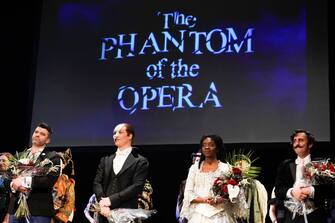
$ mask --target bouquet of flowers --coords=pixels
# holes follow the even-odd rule
[[[56,172],[60,169],[59,165],[54,165],[52,161],[47,158],[41,160],[34,161],[32,157],[29,156],[30,153],[29,150],[25,150],[19,154],[17,151],[9,166],[9,171],[12,178],[23,177],[45,176],[51,172]],[[18,208],[15,214],[16,218],[20,218],[24,217],[28,220],[30,213],[28,208],[27,199],[29,195],[29,189],[26,193],[20,192],[18,204],[19,204]],[[42,151],[41,155],[46,155]]]
[[[313,161],[305,165],[304,178],[311,182],[312,185],[326,184],[329,183],[335,183],[335,165],[328,159],[324,159],[317,161]]]
[[[231,166],[230,172],[227,175],[218,177],[214,182],[212,189],[213,192],[215,196],[219,196],[225,200],[229,200],[231,201],[229,202],[236,203],[240,190],[240,186],[243,184],[242,180],[244,180],[242,177],[242,173],[241,169],[237,167]]]
[[[260,172],[260,167],[255,167],[250,165],[257,159],[251,160],[252,151],[246,154],[240,153],[236,154],[235,151],[226,157],[226,161],[229,166],[229,171],[223,175],[215,179],[212,187],[212,191],[215,199],[223,199],[223,202],[227,211],[232,213],[234,217],[239,218],[246,218],[248,215],[247,192],[252,182],[251,182],[253,178],[257,177]]]
[[[148,210],[140,208],[136,209],[124,208],[119,208],[117,209],[112,209],[109,216],[107,218],[108,222],[111,223],[135,223],[137,219],[138,220],[144,220],[148,218],[153,214],[154,214],[158,211],[154,210]],[[99,213],[101,209],[99,204],[96,200],[95,203],[91,204],[90,211],[97,213]]]
[[[335,183],[335,169],[334,164],[329,161],[329,159],[322,159],[324,160],[312,161],[305,165],[303,171],[303,175],[304,179],[303,180],[306,185],[318,185],[322,184]],[[296,214],[304,216],[304,220],[306,223],[308,222],[307,218],[307,214],[313,212],[316,208],[314,202],[309,199],[302,201],[298,201],[294,199],[290,199],[286,201],[285,200],[284,204],[293,214],[293,219],[296,215]]]

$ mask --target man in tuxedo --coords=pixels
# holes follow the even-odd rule
[[[59,175],[59,168],[58,170],[52,171],[45,175],[33,176],[20,176],[12,180],[10,184],[12,195],[10,200],[9,211],[10,216],[9,219],[9,223],[50,223],[51,218],[54,214],[53,200],[52,195],[52,189]],[[52,131],[51,127],[45,123],[39,123],[32,134],[32,146],[26,151],[28,155],[29,160],[35,163],[41,162],[46,159],[48,159],[52,162],[54,166],[59,166],[60,162],[60,158],[55,151],[47,151],[46,146],[50,143]],[[26,217],[18,218],[14,215],[18,208],[18,201],[20,198],[20,193],[24,193],[28,195],[27,203],[30,214],[27,220]]]
[[[309,223],[325,223],[326,221],[325,205],[328,197],[334,196],[333,184],[312,185],[306,178],[305,180],[304,168],[307,163],[311,162],[311,149],[313,148],[315,141],[314,136],[308,131],[301,129],[296,129],[290,137],[292,147],[297,156],[296,160],[289,159],[284,161],[279,165],[275,185],[275,194],[277,198],[283,201],[292,201],[306,207],[306,216]],[[294,215],[289,209],[285,208],[285,223],[305,223],[305,218],[304,214],[301,215],[297,213]]]
[[[113,133],[113,138],[117,149],[116,153],[102,158],[99,163],[93,185],[93,190],[101,208],[99,223],[107,222],[107,218],[110,214],[110,210],[118,208],[138,208],[137,198],[143,189],[145,181],[148,175],[149,165],[147,159],[139,154],[136,148],[132,147],[135,134],[133,127],[127,123],[121,123],[116,126]]]

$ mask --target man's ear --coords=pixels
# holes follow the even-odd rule
[[[313,144],[309,144],[308,147],[310,150],[312,148]]]
[[[52,141],[51,140],[49,137],[46,142],[46,144],[48,144]]]

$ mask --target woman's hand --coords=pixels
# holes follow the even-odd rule
[[[206,203],[210,204],[211,205],[216,205],[223,202],[223,198],[221,197],[210,197],[212,198],[208,198],[206,201]]]

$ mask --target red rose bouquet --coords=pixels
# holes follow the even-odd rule
[[[305,165],[304,178],[310,181],[312,185],[335,183],[335,165],[328,159],[322,159],[324,160],[313,161]]]
[[[252,151],[245,155],[242,153],[236,154],[233,152],[226,157],[226,161],[229,166],[229,171],[223,175],[216,178],[211,189],[213,193],[215,199],[222,199],[226,210],[232,213],[237,218],[246,218],[248,214],[247,194],[250,188],[252,187],[254,178],[257,177],[260,172],[260,168],[251,166],[252,162],[256,161],[251,159]]]
[[[213,192],[215,196],[219,196],[225,200],[229,200],[234,203],[237,200],[235,199],[239,192],[239,185],[243,178],[241,169],[238,167],[232,167],[230,171],[227,175],[218,177],[214,182],[212,189]]]

